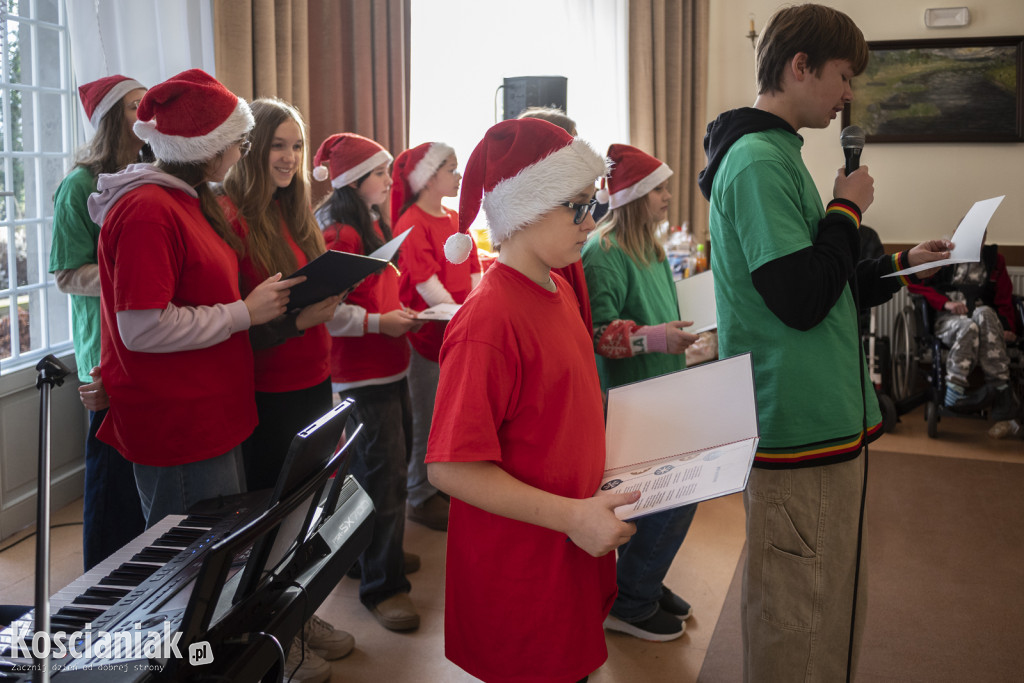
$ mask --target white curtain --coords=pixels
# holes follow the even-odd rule
[[[72,66],[76,86],[113,74],[121,74],[135,79],[147,86],[152,86],[186,69],[198,67],[214,75],[215,65],[211,0],[66,0]],[[91,128],[79,103],[77,108],[83,127],[91,135]]]
[[[627,0],[520,0],[514,3],[484,2],[477,0],[435,0],[412,3],[411,40],[410,147],[426,141],[442,141],[455,148],[461,168],[495,118],[496,90],[505,77],[562,75],[568,79],[566,113],[576,121],[580,135],[604,155],[610,142],[629,142],[627,75]]]

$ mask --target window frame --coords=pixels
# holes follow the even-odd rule
[[[0,360],[0,376],[5,376],[34,365],[47,354],[66,355],[73,352],[70,297],[59,292],[54,278],[49,272],[49,251],[53,217],[52,197],[57,187],[46,187],[44,162],[59,159],[67,170],[82,132],[77,115],[65,0],[56,0],[57,22],[39,19],[41,0],[17,0],[16,15],[10,8],[11,0],[0,0],[0,103],[4,122],[11,122],[11,93],[21,92],[23,102],[32,97],[32,116],[40,111],[42,95],[59,95],[61,103],[60,151],[43,151],[42,126],[33,124],[32,151],[14,151],[13,125],[3,125],[3,147],[0,151],[0,162],[3,166],[3,185],[0,189],[0,200],[5,203],[5,213],[0,219],[0,234],[6,234],[8,282],[0,284],[0,301],[9,308],[0,315],[10,319],[10,354]],[[12,83],[8,31],[8,20],[18,22],[19,29],[28,28],[31,36],[29,49],[21,53],[21,74],[32,73],[31,83]],[[14,195],[15,165],[19,159],[26,169],[31,163],[33,171],[31,182],[25,173],[25,197],[28,202],[28,182],[34,183],[34,209],[32,218],[17,218],[17,199]],[[10,308],[18,309],[27,302],[33,319],[32,332],[40,335],[41,342],[35,349],[22,349],[20,335],[22,325],[17,314]],[[17,234],[22,228],[32,243],[26,250],[30,263],[27,271],[37,274],[23,285],[19,284]],[[39,85],[40,64],[49,59],[59,60],[59,86]],[[60,48],[55,56],[40,48],[39,29],[54,31]],[[65,319],[62,325],[67,331],[60,340],[52,316],[60,315],[57,301],[63,301]]]

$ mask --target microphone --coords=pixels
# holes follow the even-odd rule
[[[857,170],[860,164],[860,157],[865,141],[865,132],[858,126],[853,125],[845,127],[841,132],[840,139],[846,160],[845,169],[847,175]]]

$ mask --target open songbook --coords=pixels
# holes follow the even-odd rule
[[[641,491],[641,498],[634,504],[616,508],[616,516],[627,520],[664,510],[741,491],[745,487],[759,439],[751,355],[747,353],[609,390],[606,429],[606,469],[598,494]]]
[[[354,287],[371,274],[381,271],[385,268],[409,233],[407,230],[367,256],[341,251],[329,250],[287,277],[306,276],[307,280],[291,288],[288,310],[297,310],[318,302]]]
[[[675,281],[680,319],[693,321],[693,325],[685,329],[691,333],[698,333],[717,328],[716,304],[713,275],[711,270]]]

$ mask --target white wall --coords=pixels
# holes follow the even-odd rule
[[[869,168],[876,182],[875,200],[864,221],[877,229],[885,242],[916,242],[935,237],[950,236],[960,218],[975,201],[1003,194],[1007,196],[990,223],[988,241],[1001,244],[1024,244],[1020,217],[1024,212],[1024,143],[991,143],[901,144],[886,143],[866,146],[861,163]],[[951,4],[905,0],[834,0],[824,3],[846,13],[860,26],[867,40],[885,40],[1020,35],[1024,33],[1024,3],[1020,0],[989,0],[967,4],[971,14],[971,25],[958,29],[927,29],[922,19],[926,8]],[[753,12],[757,31],[781,3],[774,0],[711,0],[708,121],[724,110],[751,105],[755,99],[754,52],[746,35]],[[844,162],[838,141],[841,124],[837,119],[828,129],[800,131],[805,139],[804,158],[825,200],[830,198],[835,171]]]

